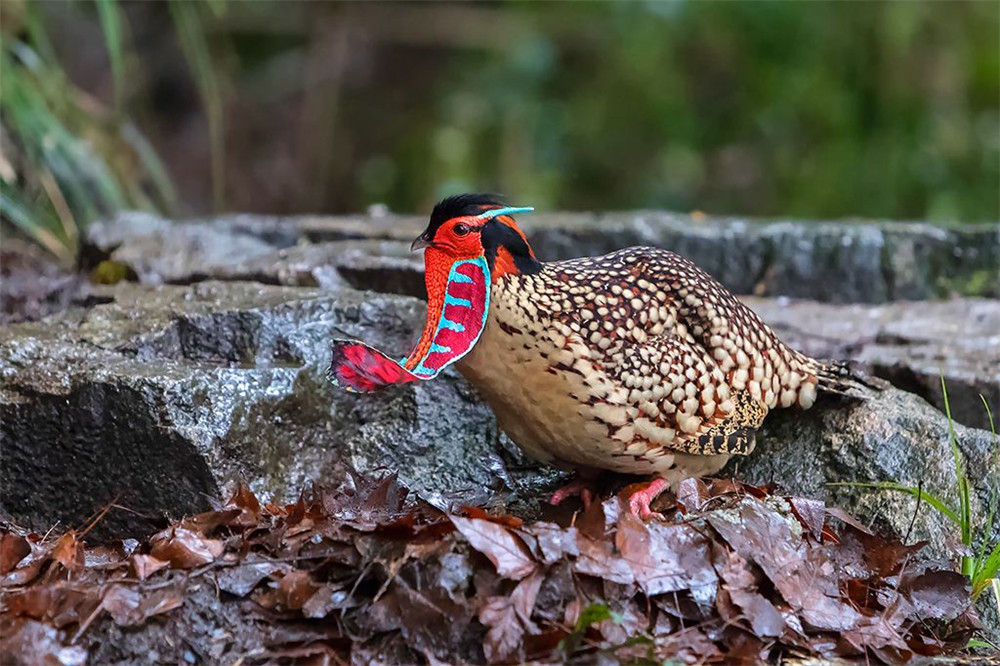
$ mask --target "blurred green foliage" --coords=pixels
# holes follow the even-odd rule
[[[424,188],[473,189],[492,183],[534,205],[587,209],[652,207],[772,216],[926,218],[934,220],[997,220],[1000,214],[1000,3],[649,2],[641,3],[519,3],[508,7],[522,37],[501,53],[467,54],[438,83],[439,106],[428,132],[414,135],[415,147],[394,153],[401,176],[387,188],[372,181],[369,197],[406,205],[419,198]],[[407,191],[392,196],[402,182]]]
[[[1000,218],[1000,2],[759,2],[359,3],[205,2],[135,3],[118,0],[38,3],[4,0],[1,114],[4,151],[0,166],[4,216],[54,251],[72,255],[77,226],[121,207],[171,209],[172,183],[184,215],[229,209],[279,213],[354,211],[377,202],[403,212],[425,210],[441,195],[466,190],[502,191],[519,204],[578,210],[662,208],[757,216],[918,218],[940,221],[993,221]]]
[[[0,159],[0,208],[5,223],[12,224],[68,265],[76,259],[80,227],[93,219],[123,209],[168,210],[173,197],[170,181],[153,149],[131,121],[121,115],[119,107],[109,108],[70,82],[57,59],[37,3],[7,0],[2,3],[2,31],[0,40],[0,135],[3,149]],[[120,21],[117,4],[104,0],[98,3],[112,63],[121,62]]]

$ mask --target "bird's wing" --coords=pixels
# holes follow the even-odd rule
[[[610,379],[627,389],[627,397],[623,397],[634,416],[632,420],[633,434],[663,448],[705,455],[728,453],[748,454],[753,447],[753,430],[759,425],[768,408],[749,399],[746,391],[732,391],[723,373],[706,348],[689,338],[668,334],[647,339],[644,343],[625,346],[615,363],[605,365],[604,370]]]

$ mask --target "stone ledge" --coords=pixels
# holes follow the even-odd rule
[[[44,321],[0,327],[0,448],[1,516],[43,531],[56,522],[77,526],[110,501],[133,510],[109,512],[95,535],[135,535],[155,529],[164,514],[176,516],[202,509],[224,484],[242,479],[262,497],[287,499],[344,462],[366,470],[387,466],[417,492],[438,502],[505,503],[528,516],[552,485],[553,471],[528,465],[497,438],[494,416],[459,376],[449,370],[436,380],[360,396],[333,389],[323,377],[333,336],[358,337],[391,351],[408,349],[423,319],[424,304],[413,298],[359,291],[343,286],[324,289],[212,281],[190,285],[153,287],[125,283],[97,290],[107,303],[67,311]],[[827,397],[806,414],[784,409],[770,418],[757,453],[738,463],[741,476],[828,496],[827,481],[928,480],[927,489],[953,500],[954,471],[948,451],[947,425],[942,415],[917,396],[890,388],[857,403]],[[956,426],[977,494],[984,506],[1000,484],[997,460],[989,432]],[[911,504],[857,489],[836,494],[842,507],[897,529],[909,524]],[[943,549],[948,535],[943,522],[923,512],[913,531]],[[789,307],[762,300],[754,304],[761,310]]]
[[[146,216],[129,215],[92,231],[93,242],[113,259],[125,263],[147,283],[170,282],[184,284],[206,279],[252,280],[268,284],[333,289],[340,287],[424,297],[422,256],[408,251],[408,239],[419,233],[421,222],[414,218],[266,218],[239,216],[211,222],[175,223]],[[939,377],[944,374],[950,388],[952,413],[959,422],[981,428],[990,426],[978,395],[984,395],[997,412],[1000,399],[1000,301],[984,299],[912,301],[874,305],[744,297],[785,340],[817,357],[856,360],[866,364],[874,373],[944,409]],[[841,256],[885,257],[874,249],[893,234],[908,251],[892,259],[898,268],[922,255],[913,249],[930,237],[943,244],[955,233],[981,234],[985,225],[957,231],[916,223],[756,223],[649,213],[629,215],[550,214],[529,217],[541,256],[599,253],[630,244],[665,244],[704,266],[716,264],[719,278],[732,285],[757,272],[786,291],[830,296],[835,289],[859,290],[864,283],[883,284],[889,273],[867,268],[845,282],[836,276],[814,276],[815,254],[838,239],[852,251]],[[787,251],[771,276],[765,268],[770,243],[793,244],[796,232],[802,234],[802,255],[794,262],[795,250]],[[725,253],[734,248],[742,261],[725,262]],[[238,239],[228,245],[219,240],[231,235]],[[379,238],[345,240],[367,234]]]
[[[649,245],[671,249],[693,260],[736,293],[803,298],[829,302],[878,303],[900,299],[923,300],[953,295],[997,297],[1000,293],[1000,229],[995,223],[946,227],[917,222],[844,221],[832,222],[744,220],[657,212],[630,213],[541,213],[523,217],[522,224],[540,258],[551,260],[600,254],[632,245]],[[411,216],[274,217],[239,215],[204,221],[173,222],[140,213],[129,213],[112,220],[92,225],[88,233],[89,257],[114,259],[130,266],[143,280],[184,283],[217,277],[229,270],[301,244],[351,240],[408,242],[422,230],[425,220]],[[388,252],[404,261],[405,247],[397,246]],[[394,245],[382,244],[381,255]]]

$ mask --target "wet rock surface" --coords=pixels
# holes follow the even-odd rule
[[[112,512],[100,525],[108,535],[150,530],[163,513],[179,515],[204,508],[224,481],[242,479],[264,496],[289,497],[342,461],[359,468],[394,467],[407,485],[423,493],[448,493],[478,502],[494,479],[487,462],[497,435],[492,415],[455,373],[447,373],[438,381],[403,387],[377,396],[357,396],[334,390],[323,377],[332,336],[360,337],[388,349],[406,350],[423,320],[422,306],[417,300],[362,293],[346,288],[331,292],[240,283],[208,282],[190,286],[144,287],[126,284],[103,291],[114,301],[45,321],[0,329],[0,401],[3,411],[2,511],[33,528],[58,522],[77,526],[109,501],[133,510]]]
[[[415,299],[342,288],[331,290],[240,283],[206,282],[187,286],[147,287],[129,284],[97,289],[113,302],[70,311],[48,321],[4,327],[0,333],[3,420],[2,511],[17,522],[41,529],[56,522],[79,526],[108,502],[130,509],[112,512],[101,522],[99,535],[125,535],[150,532],[164,515],[176,516],[204,509],[225,482],[243,480],[262,496],[289,499],[312,481],[334,473],[342,462],[364,471],[382,467],[398,471],[403,482],[437,503],[499,501],[530,515],[554,479],[552,472],[525,464],[497,435],[494,417],[457,374],[372,395],[355,395],[335,390],[323,379],[330,337],[357,336],[387,349],[406,350],[423,319],[423,305]],[[733,465],[732,473],[757,483],[774,482],[793,491],[834,498],[841,505],[898,531],[909,529],[912,501],[860,489],[832,490],[826,482],[892,480],[917,483],[947,496],[955,484],[944,416],[918,397],[889,387],[858,402],[827,397],[810,412],[784,411],[772,416],[754,456]],[[998,453],[987,432],[957,426],[958,437],[984,507],[997,487]],[[946,524],[925,511],[912,530],[943,548],[949,537]]]
[[[989,429],[989,418],[980,396],[986,399],[996,418],[1000,400],[1000,301],[989,299],[954,299],[942,301],[906,301],[875,306],[826,304],[808,301],[746,297],[745,301],[788,343],[817,358],[848,359],[860,362],[870,373],[888,380],[897,387],[920,396],[943,411],[945,407],[940,378],[945,378],[951,412],[957,422],[984,429]]]
[[[956,469],[949,439],[948,422],[941,413],[919,397],[874,380],[882,389],[858,389],[856,399],[825,395],[810,411],[782,410],[772,413],[759,433],[755,452],[747,458],[734,458],[722,472],[752,483],[777,483],[785,491],[825,500],[833,506],[840,506],[889,533],[929,540],[935,552],[944,554],[957,545],[958,528],[925,503],[918,510],[914,498],[901,492],[830,484],[891,481],[922,488],[943,498],[948,505],[958,507]],[[1000,494],[1000,447],[991,432],[955,424],[955,433],[974,492],[975,511],[984,533],[995,533],[1000,523],[986,524],[990,505]]]
[[[89,282],[82,276],[62,267],[51,257],[35,245],[18,238],[4,237],[0,246],[0,325],[17,322],[34,320],[65,309],[75,302],[85,301],[89,291]]]

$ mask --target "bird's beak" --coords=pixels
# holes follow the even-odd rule
[[[424,235],[420,235],[411,243],[410,250],[415,251],[423,249],[432,246],[432,242],[430,240],[426,239]]]

